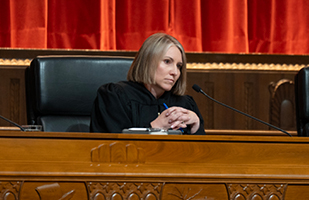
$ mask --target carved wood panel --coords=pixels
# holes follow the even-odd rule
[[[244,85],[244,112],[252,116],[254,116],[254,106],[255,100],[254,102],[253,87],[253,83],[251,82],[245,82]],[[245,129],[249,130],[253,129],[253,120],[249,118],[245,118]]]
[[[277,82],[271,82],[269,86],[270,96],[271,94],[270,103],[270,123],[285,130],[296,130],[296,117],[295,96],[294,92],[295,88],[294,81],[286,79],[282,79]]]
[[[115,143],[104,143],[96,147],[91,150],[91,160],[92,162],[113,163],[144,163],[145,161],[145,153],[143,149],[136,146],[137,145],[131,144],[126,144],[118,142],[113,142]]]
[[[149,200],[159,200],[163,184],[161,183],[148,183],[114,182],[89,182],[88,181],[87,186],[89,193],[90,200],[119,200],[123,199],[132,200],[142,200],[140,199]]]
[[[162,198],[162,199],[175,200],[228,200],[228,196],[226,188],[224,184],[166,184],[163,189]]]
[[[26,66],[11,67],[9,66],[1,66],[0,62],[0,93],[1,91],[0,100],[0,114],[5,117],[19,124],[24,125],[26,124],[26,107],[25,84],[25,70]],[[14,126],[9,123],[3,120],[0,120],[0,126]]]
[[[19,124],[20,122],[20,94],[21,86],[20,79],[13,78],[11,79],[10,80],[10,95],[9,100],[10,98],[10,120]]]
[[[0,199],[7,200],[24,200],[28,199],[35,200],[89,200],[121,200],[125,199],[130,200],[214,200],[297,200],[309,198],[309,185],[290,185],[283,183],[260,183],[256,184],[252,183],[176,183],[154,182],[120,182],[110,181],[68,182],[32,181],[2,181],[0,184]]]
[[[1,181],[0,184],[0,199],[7,200],[17,200],[21,185],[21,182],[17,181]]]
[[[270,82],[276,82],[282,78],[293,79],[296,73],[291,71],[287,72],[262,71],[229,70],[188,70],[187,90],[187,94],[193,97],[197,104],[205,122],[204,129],[220,129],[243,130],[268,130],[269,127],[261,123],[248,118],[221,105],[210,102],[211,100],[201,94],[196,92],[192,89],[192,85],[195,84],[200,85],[206,93],[215,99],[225,104],[235,108],[243,112],[247,112],[257,118],[266,122],[269,122],[270,102],[269,103],[270,96],[268,88]]]
[[[284,194],[287,187],[287,184],[228,184],[228,189],[230,197],[230,200],[283,200],[284,198]]]
[[[31,181],[25,181],[21,186],[19,193],[19,197],[15,199],[26,200],[30,199],[33,200],[70,200],[68,199],[77,200],[87,200],[88,198],[88,193],[86,185],[84,182],[61,182],[53,181],[55,182],[45,181],[38,182],[34,181],[30,182]]]
[[[215,124],[214,123],[214,102],[210,100],[205,100],[205,106],[201,108],[199,108],[201,113],[204,113],[204,125],[205,127],[209,127],[209,129],[213,129]],[[205,82],[203,85],[203,87],[205,91],[209,96],[213,97],[214,95],[214,82]]]

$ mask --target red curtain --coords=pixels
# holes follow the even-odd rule
[[[309,29],[309,1],[305,0],[209,0],[95,0],[88,1],[77,0],[2,0],[0,8],[0,47],[23,48],[38,48],[42,49],[51,48],[114,50],[138,50],[145,39],[150,35],[157,32],[164,32],[175,36],[183,45],[187,52],[256,53],[309,54],[309,40],[307,36]]]

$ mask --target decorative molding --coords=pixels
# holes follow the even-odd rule
[[[145,163],[145,153],[143,149],[136,146],[137,145],[131,144],[126,144],[118,142],[117,142],[109,144],[105,143],[100,145],[96,147],[91,150],[91,161],[93,162],[114,163],[124,163],[128,164],[133,163],[135,164],[140,163]]]
[[[198,70],[256,70],[277,71],[298,71],[302,68],[306,66],[306,64],[271,64],[265,63],[267,64],[259,63],[187,63],[187,69]]]
[[[3,65],[11,65],[13,66],[15,65],[22,66],[20,65],[25,66],[29,66],[31,62],[31,59],[6,59],[0,58],[0,66]]]
[[[283,200],[283,194],[284,194],[287,187],[287,184],[230,184],[227,186],[230,197],[230,200]]]
[[[14,181],[10,182],[0,182],[0,186],[1,190],[0,193],[0,197],[1,197],[5,200],[7,199],[12,200],[16,200],[18,199],[18,195],[21,187],[21,182],[17,181],[18,182],[13,182]]]
[[[138,199],[151,200],[167,199],[174,200],[209,200],[222,199],[228,195],[230,200],[283,200],[287,188],[287,184],[262,184],[264,183],[256,184],[226,183],[221,186],[217,184],[186,184],[182,183],[176,184],[175,183],[167,184],[163,182],[119,182],[97,181],[85,182],[87,189],[89,200],[116,200],[121,199],[134,200]],[[40,200],[49,199],[69,200],[75,197],[78,193],[75,189],[63,188],[57,183],[38,185],[35,190]],[[20,198],[19,194],[23,185],[22,182],[16,181],[9,181],[5,182],[0,182],[0,199],[9,200],[17,200]],[[27,195],[34,195],[31,192]],[[29,186],[28,190],[23,192],[29,192]],[[25,199],[24,195],[21,199]]]
[[[162,183],[129,183],[121,182],[123,183],[115,182],[88,182],[87,185],[89,193],[90,200],[108,199],[112,200],[123,199],[133,200],[138,199],[143,199],[147,200],[148,199],[159,200],[162,189]]]
[[[194,70],[256,70],[277,71],[298,71],[302,68],[306,66],[306,64],[278,64],[270,63],[272,64],[264,63],[222,63],[214,62],[212,63],[187,63],[187,69]],[[8,65],[12,66],[16,65],[21,66],[29,66],[32,60],[33,59],[18,59],[16,58],[12,59],[0,58],[0,66],[2,65],[6,66]]]

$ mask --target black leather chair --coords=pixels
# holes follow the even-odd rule
[[[97,90],[100,86],[106,83],[126,80],[126,75],[134,58],[118,57],[86,56],[41,56],[32,60],[31,64],[26,71],[26,85],[27,107],[27,119],[29,125],[42,125],[43,131],[56,132],[89,132],[90,119],[90,115],[94,99],[95,99]]]
[[[295,79],[295,94],[296,114],[297,128],[298,136],[304,136],[308,137],[309,135],[309,66],[303,68],[296,74]]]

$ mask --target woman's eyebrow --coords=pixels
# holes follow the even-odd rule
[[[174,59],[173,58],[169,56],[165,56],[165,60],[167,58],[173,60],[174,62]]]

